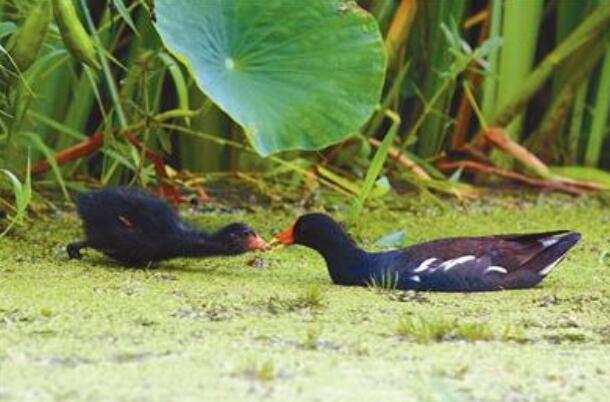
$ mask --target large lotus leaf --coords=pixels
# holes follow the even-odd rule
[[[385,70],[385,55],[378,27],[373,17],[361,9],[352,1],[326,0],[156,0],[157,28],[166,46],[182,60],[188,61],[201,89],[237,122],[241,125],[255,148],[262,155],[293,149],[314,150],[338,142],[357,131],[370,115],[378,102]]]

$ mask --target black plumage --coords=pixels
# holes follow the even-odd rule
[[[300,244],[318,251],[325,259],[332,281],[337,284],[351,286],[364,286],[372,284],[382,284],[401,289],[444,291],[485,291],[533,287],[542,281],[580,239],[580,233],[568,231],[558,231],[542,233],[450,238],[435,240],[403,249],[384,252],[370,253],[359,248],[337,223],[330,216],[315,213],[301,216],[293,226],[275,237],[283,244]]]
[[[214,233],[209,233],[196,229],[181,219],[169,204],[145,192],[131,187],[117,187],[81,194],[76,197],[77,211],[83,222],[86,240],[68,244],[67,250],[70,258],[81,258],[80,249],[87,247],[93,248],[126,265],[142,265],[178,257],[202,257],[239,254],[251,250],[264,249],[266,245],[263,239],[248,225],[241,223],[232,223]]]

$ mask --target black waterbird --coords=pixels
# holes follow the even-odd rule
[[[77,211],[83,222],[86,237],[85,241],[73,242],[66,247],[70,258],[81,258],[80,250],[89,246],[126,265],[142,265],[178,257],[203,257],[240,254],[250,250],[260,250],[266,248],[266,243],[254,230],[244,223],[232,223],[215,232],[211,233],[199,230],[182,220],[174,210],[164,201],[145,192],[132,187],[117,187],[81,194],[76,197]]]
[[[365,286],[373,284],[383,284],[399,289],[469,292],[533,287],[543,280],[581,238],[581,234],[570,231],[559,231],[540,233],[448,238],[436,240],[393,251],[370,253],[358,247],[337,222],[327,215],[318,213],[302,215],[293,226],[276,236],[276,240],[286,245],[299,244],[316,250],[325,259],[332,283],[348,286]]]

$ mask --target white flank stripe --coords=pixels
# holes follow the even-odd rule
[[[505,268],[500,266],[489,266],[485,271],[485,273],[492,272],[497,272],[503,274],[507,274],[508,272],[509,271]]]
[[[421,282],[421,279],[419,275],[415,275],[408,278],[411,280],[417,282]]]
[[[540,276],[544,276],[548,274],[563,260],[563,256],[561,257],[543,269],[539,271]]]
[[[555,236],[552,237],[543,239],[539,240],[539,241],[545,248],[548,247],[555,245],[559,240],[560,239]]]
[[[476,257],[472,255],[468,255],[460,257],[451,260],[445,261],[441,266],[445,272],[458,265],[475,259]]]
[[[418,267],[413,270],[414,273],[418,273],[427,270],[433,262],[437,260],[437,258],[429,258],[421,263]]]

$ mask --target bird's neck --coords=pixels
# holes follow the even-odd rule
[[[346,235],[345,238],[340,237],[336,238],[331,242],[324,244],[320,247],[316,247],[316,251],[321,254],[326,263],[329,274],[334,283],[344,285],[364,285],[369,277],[369,255],[366,251],[356,246]]]
[[[202,233],[196,232],[192,232],[183,237],[180,243],[179,248],[180,256],[187,257],[203,257],[221,255],[226,254],[226,245],[216,239],[212,236]]]

